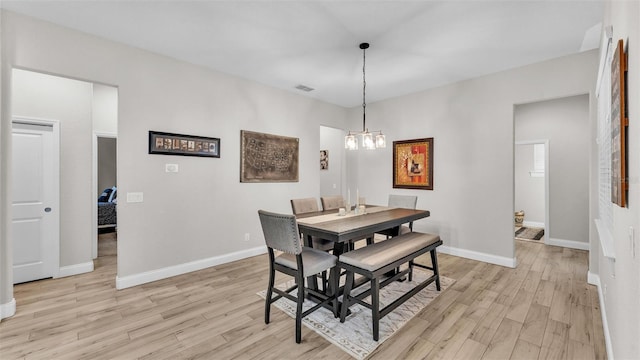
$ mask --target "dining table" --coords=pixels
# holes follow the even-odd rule
[[[343,215],[337,209],[333,210],[313,212],[296,215],[299,230],[304,238],[305,246],[312,246],[312,236],[333,241],[333,254],[338,257],[344,252],[348,250],[349,243],[355,240],[368,239],[368,243],[372,242],[374,233],[390,229],[397,235],[400,225],[431,216],[430,212],[426,210],[399,208],[371,205],[367,205],[364,211],[352,210]],[[317,284],[315,280],[309,282],[311,288],[317,291]]]

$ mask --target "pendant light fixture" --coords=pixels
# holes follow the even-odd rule
[[[369,43],[360,43],[359,48],[363,50],[363,100],[362,104],[363,114],[363,127],[362,131],[349,131],[348,135],[345,138],[345,148],[351,150],[358,150],[358,136],[362,136],[362,146],[363,148],[372,150],[378,148],[386,148],[386,142],[385,137],[382,133],[382,131],[373,131],[378,134],[374,136],[366,127],[366,51],[369,47]]]

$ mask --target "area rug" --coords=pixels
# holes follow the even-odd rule
[[[544,235],[544,229],[542,228],[525,227],[521,227],[515,230],[515,238],[517,239],[532,240],[540,240]]]
[[[449,287],[454,284],[456,280],[440,276],[441,292],[436,291],[435,281],[380,320],[379,335],[379,342],[374,341],[372,335],[372,323],[370,310],[358,304],[349,307],[352,313],[346,319],[344,323],[340,323],[339,318],[334,318],[332,312],[324,308],[319,309],[303,319],[303,324],[343,350],[356,359],[364,359],[369,355],[381,344],[391,336]],[[394,282],[381,290],[380,295],[381,308],[390,303],[430,276],[432,273],[415,267],[413,281]],[[294,319],[296,307],[295,303],[285,298],[281,298],[273,304]],[[291,281],[277,286],[283,290],[289,287],[295,282]],[[309,300],[305,300],[303,307],[305,311],[314,304]],[[368,284],[357,289],[356,294],[369,288]],[[257,293],[261,298],[266,298],[266,290]],[[295,324],[292,320],[291,328],[294,329]],[[369,302],[369,297],[364,300]],[[292,330],[292,340],[294,335]]]

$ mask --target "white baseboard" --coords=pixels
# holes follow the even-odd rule
[[[528,227],[545,228],[545,224],[542,222],[524,221],[523,222],[523,226]]]
[[[517,258],[510,258],[484,253],[463,249],[447,246],[442,245],[438,249],[438,251],[447,254],[461,257],[507,267],[511,268],[515,268],[517,264]]]
[[[552,238],[546,238],[545,240],[545,244],[550,245],[563,247],[582,250],[590,250],[589,243],[581,242],[577,241],[560,239]]]
[[[93,260],[89,262],[83,263],[67,266],[60,267],[59,272],[57,277],[64,277],[77,275],[94,271],[94,265]]]
[[[175,276],[203,269],[214,266],[231,262],[266,253],[266,246],[261,246],[254,248],[214,257],[198,260],[191,262],[168,267],[145,272],[137,274],[120,277],[116,276],[116,289],[123,289]]]
[[[0,304],[0,320],[4,318],[7,318],[12,316],[15,315],[16,311],[16,303],[15,298],[11,298],[13,299],[8,303],[2,304]]]
[[[589,271],[587,280],[589,284],[597,286],[598,291],[599,301],[603,326],[603,329],[607,354],[607,359],[613,360],[614,358],[610,332],[609,329],[604,299],[600,278],[598,274],[594,274]]]

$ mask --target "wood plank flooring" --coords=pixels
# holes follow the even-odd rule
[[[267,285],[267,256],[263,255],[119,291],[115,290],[116,259],[115,254],[115,234],[102,234],[99,243],[99,256],[93,273],[52,280],[44,280],[15,286],[14,295],[18,305],[16,316],[0,321],[0,359],[350,359],[349,355],[303,326],[303,342],[297,345],[294,340],[294,321],[276,308],[272,309],[272,322],[265,326],[263,319],[263,300],[254,294]],[[516,241],[518,269],[511,269],[439,253],[439,263],[442,275],[458,280],[395,335],[376,350],[370,359],[606,359],[603,330],[596,288],[586,283],[588,252],[549,246],[533,242]]]

